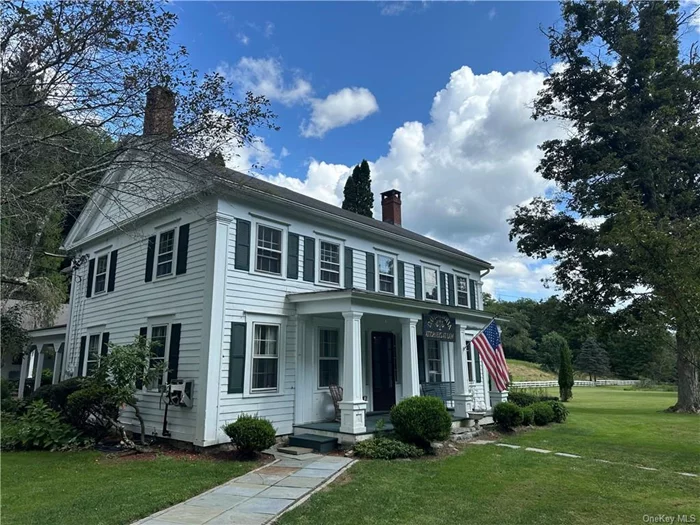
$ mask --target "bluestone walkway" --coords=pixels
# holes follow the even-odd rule
[[[354,461],[349,458],[311,454],[292,456],[277,454],[278,458],[275,462],[237,478],[188,500],[138,521],[133,525],[262,525],[269,522],[300,500],[308,496],[312,491],[338,474]]]

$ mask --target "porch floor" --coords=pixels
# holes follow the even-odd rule
[[[371,434],[377,432],[377,424],[380,420],[384,420],[384,431],[393,431],[393,426],[390,421],[390,416],[389,412],[374,412],[366,415],[365,419],[366,433]],[[295,425],[295,428],[327,432],[340,433],[340,422],[334,421],[324,421],[322,422],[312,422]],[[462,418],[455,417],[452,410],[449,411],[453,421],[462,421]]]

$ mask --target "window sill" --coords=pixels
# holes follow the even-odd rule
[[[154,276],[153,281],[153,282],[166,281],[175,278],[176,276],[174,272],[169,273],[171,274],[167,274],[159,276]]]
[[[266,392],[262,391],[258,392],[251,392],[253,391],[242,394],[244,398],[259,398],[276,397],[285,396],[284,392],[276,391],[272,392]]]
[[[270,273],[253,269],[252,269],[248,271],[249,274],[254,275],[281,280],[286,280],[287,278],[282,274]]]

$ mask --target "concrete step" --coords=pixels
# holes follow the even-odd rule
[[[314,452],[312,448],[308,448],[295,446],[288,446],[284,447],[278,447],[277,450],[278,452],[287,454],[292,455],[301,455],[310,453]]]
[[[289,437],[289,446],[298,447],[311,448],[321,453],[326,453],[335,450],[337,446],[337,438],[323,436],[312,434],[302,434]]]

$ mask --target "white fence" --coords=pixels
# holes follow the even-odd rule
[[[608,386],[629,386],[638,384],[639,380],[600,380],[596,381],[574,380],[574,386],[585,387]],[[558,387],[558,381],[523,381],[521,382],[514,382],[510,385],[517,388],[537,388]]]

